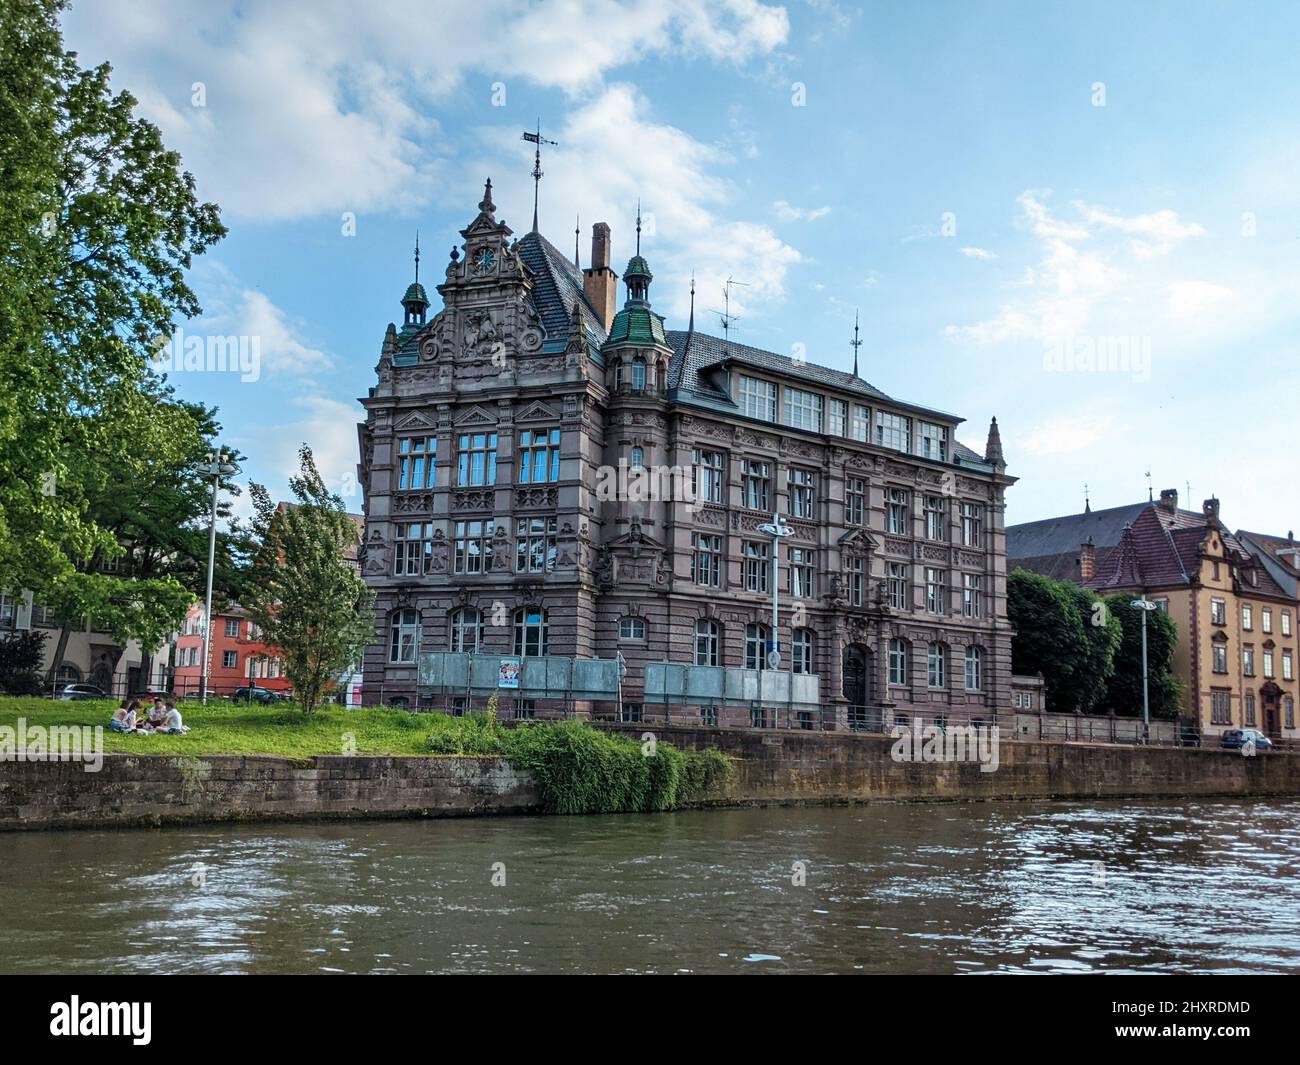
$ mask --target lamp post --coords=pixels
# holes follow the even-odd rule
[[[1141,617],[1141,656],[1142,660],[1144,743],[1149,742],[1149,696],[1148,673],[1147,644],[1147,614],[1157,609],[1157,604],[1144,598],[1132,600],[1130,606],[1142,610]]]
[[[767,656],[768,669],[776,670],[780,667],[781,659],[777,635],[778,615],[779,546],[781,539],[793,535],[794,530],[783,521],[779,513],[774,512],[772,522],[758,525],[757,531],[772,537],[771,580],[772,599],[771,612],[771,650]]]
[[[210,529],[204,622],[204,631],[200,686],[200,701],[205,704],[207,695],[211,633],[211,620],[218,493],[220,477],[233,475],[239,469],[235,465],[226,461],[227,457],[224,450],[206,455],[207,462],[199,468],[199,472],[212,478]]]

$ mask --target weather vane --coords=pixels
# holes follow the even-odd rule
[[[858,313],[855,309],[855,315],[854,338],[851,342],[854,352],[854,363],[853,373],[856,379],[859,374],[858,350],[863,342],[860,340],[859,333]]]
[[[535,144],[535,162],[532,174],[535,184],[534,211],[532,230],[538,232],[538,199],[540,180],[543,175],[540,162],[540,147],[544,144],[555,146],[558,142],[543,138],[540,133],[540,117],[535,132],[524,131],[522,135],[522,140]]]

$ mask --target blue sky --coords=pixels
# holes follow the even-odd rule
[[[1148,484],[1220,497],[1230,525],[1283,532],[1299,525],[1293,500],[1300,251],[1297,10],[1286,4],[977,3],[875,4],[690,0],[287,5],[169,2],[76,4],[64,21],[67,40],[87,64],[107,59],[195,174],[202,195],[221,204],[231,234],[193,272],[206,313],[186,333],[258,336],[263,360],[257,381],[190,372],[172,376],[180,394],[219,405],[227,440],[248,454],[247,474],[282,492],[301,440],[311,443],[329,480],[355,510],[355,428],[386,324],[398,317],[418,228],[424,280],[436,284],[490,174],[500,214],[523,236],[532,221],[531,150],[519,137],[540,115],[544,133],[561,143],[543,158],[541,231],[568,250],[579,213],[585,266],[593,221],[611,223],[617,267],[631,255],[637,197],[648,217],[643,249],[656,275],[650,298],[672,327],[685,327],[690,273],[697,275],[697,322],[715,330],[723,279],[734,276],[739,340],[847,370],[855,308],[861,313],[863,376],[889,393],[965,416],[964,441],[981,449],[990,414],[998,416],[1015,488],[1007,494],[1009,523],[1080,510],[1086,481],[1094,508],[1144,499]],[[1111,351],[1111,369],[1088,370],[1088,351]]]

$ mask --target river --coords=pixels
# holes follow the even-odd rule
[[[1300,801],[1199,801],[1172,802],[884,805],[849,808],[770,808],[623,816],[397,821],[0,834],[0,971],[8,973],[335,973],[513,972],[684,973],[1280,972],[1300,970]]]

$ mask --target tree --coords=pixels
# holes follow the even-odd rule
[[[123,426],[112,419],[153,379],[149,363],[159,337],[170,335],[175,320],[200,313],[199,303],[184,278],[193,258],[225,234],[215,204],[197,202],[192,176],[182,171],[178,154],[165,149],[158,128],[134,115],[135,101],[128,93],[110,93],[108,64],[84,71],[63,46],[58,22],[65,0],[6,0],[0,7],[0,540],[0,589],[30,588],[46,603],[96,555],[109,556],[117,550],[110,530],[96,524],[86,492],[104,475]]]
[[[38,630],[10,632],[0,639],[0,692],[12,695],[39,695],[42,691],[40,672],[46,634]]]
[[[300,450],[301,471],[289,484],[296,503],[278,509],[262,484],[249,485],[255,511],[254,534],[256,541],[249,583],[243,603],[252,621],[262,630],[262,640],[282,655],[286,673],[305,714],[310,715],[337,682],[340,675],[356,663],[374,635],[374,596],[353,564],[344,559],[346,550],[356,544],[357,531],[340,498],[328,491],[316,467],[311,450],[304,444]]]
[[[1109,596],[1105,601],[1112,615],[1117,618],[1122,628],[1122,639],[1115,656],[1115,670],[1108,683],[1103,703],[1106,712],[1122,716],[1141,716],[1143,703],[1142,678],[1142,611],[1131,606],[1134,594]],[[1175,675],[1173,661],[1178,636],[1176,623],[1164,611],[1147,611],[1147,651],[1150,717],[1172,719],[1178,716],[1181,700],[1181,687]]]
[[[1013,673],[1030,675],[1043,674],[1049,707],[1057,711],[1081,713],[1094,712],[1100,703],[1114,667],[1114,657],[1121,638],[1120,624],[1098,596],[1076,585],[1018,569],[1008,576],[1008,615],[1017,632],[1013,642]]]

